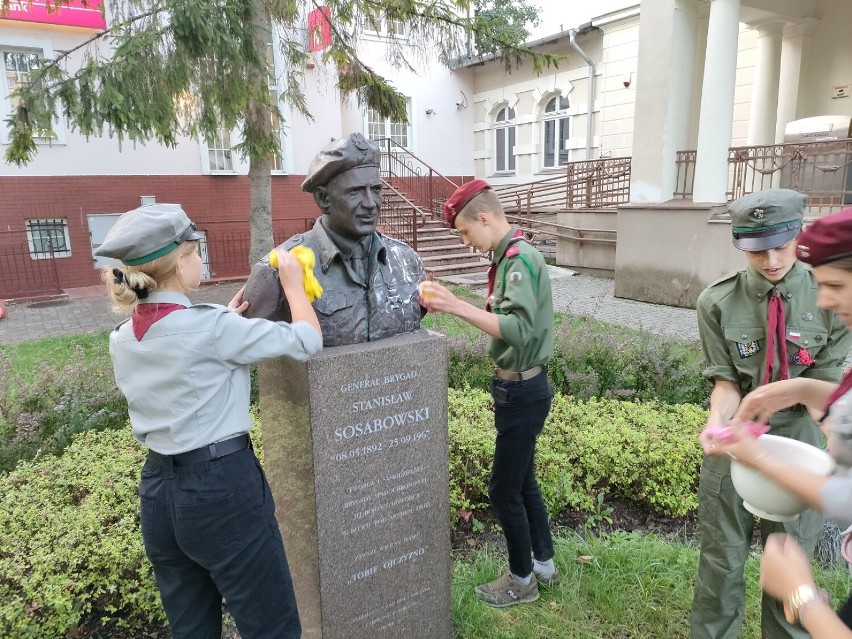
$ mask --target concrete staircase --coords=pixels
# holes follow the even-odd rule
[[[431,279],[442,280],[451,282],[472,284],[487,273],[487,260],[472,248],[463,244],[459,235],[447,228],[443,220],[430,219],[422,226],[417,229],[417,242],[418,252],[422,258],[427,275]]]
[[[418,212],[418,224],[416,228],[416,248],[423,261],[428,278],[450,282],[477,285],[486,279],[487,260],[472,248],[464,245],[459,235],[447,227],[442,219],[434,219],[429,212],[407,194],[402,192],[385,182],[383,192],[383,199],[381,223],[385,229],[385,233],[390,236],[398,235],[402,239],[412,242],[403,232],[394,233],[393,229],[405,223],[410,229],[410,207],[414,205]]]

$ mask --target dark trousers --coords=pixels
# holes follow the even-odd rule
[[[521,577],[531,574],[533,567],[531,552],[539,562],[552,559],[554,552],[548,517],[534,473],[534,459],[536,438],[542,429],[550,409],[552,396],[545,371],[533,378],[525,381],[509,381],[496,377],[492,380],[490,389],[494,402],[496,437],[494,459],[488,487],[491,504],[503,529],[507,542],[510,571]]]
[[[252,450],[248,448],[218,459],[188,466],[156,463],[149,459],[142,470],[140,490],[142,534],[146,553],[153,565],[155,576],[174,639],[220,639],[222,630],[222,602],[223,596],[243,639],[298,639],[302,634],[288,565],[274,512],[273,498],[262,470]]]

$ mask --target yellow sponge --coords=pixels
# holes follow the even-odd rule
[[[302,266],[304,277],[304,289],[306,296],[311,303],[322,295],[323,289],[314,275],[313,270],[316,263],[316,259],[313,250],[307,247],[299,245],[292,248],[290,252]],[[273,249],[269,255],[269,263],[271,267],[278,269],[278,260],[277,249]]]

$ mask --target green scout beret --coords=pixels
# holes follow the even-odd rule
[[[134,266],[152,261],[174,250],[181,242],[202,239],[195,226],[189,219],[179,204],[149,204],[122,214],[107,235],[103,243],[94,251],[94,255],[117,259],[127,266]]]
[[[749,194],[732,202],[728,206],[732,226],[733,244],[738,249],[751,252],[768,250],[782,246],[793,239],[801,231],[807,196],[792,190],[784,189],[769,189]]]
[[[360,166],[367,166],[380,167],[381,151],[376,143],[366,138],[360,133],[353,133],[347,138],[341,138],[332,142],[320,151],[313,159],[308,170],[307,175],[301,186],[302,191],[313,192],[317,187],[326,185],[332,178],[341,173]]]

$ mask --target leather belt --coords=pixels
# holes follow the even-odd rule
[[[217,459],[245,449],[250,446],[250,439],[248,433],[239,436],[218,442],[183,453],[172,455],[164,455],[149,449],[148,458],[156,463],[180,466],[196,464]]]
[[[538,375],[544,370],[543,366],[539,365],[524,371],[510,371],[498,368],[495,369],[495,375],[500,378],[509,381],[526,381]]]

